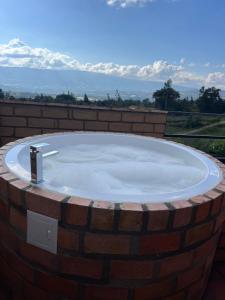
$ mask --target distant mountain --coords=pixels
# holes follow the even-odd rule
[[[33,93],[40,93],[55,94],[69,91],[74,93],[76,95],[82,95],[86,93],[91,96],[100,98],[105,97],[108,92],[112,97],[118,89],[122,97],[138,98],[142,99],[146,97],[151,97],[152,93],[163,86],[162,82],[151,81],[132,79],[96,73],[76,70],[57,70],[35,69],[19,67],[18,68],[12,67],[0,67],[0,86],[5,90],[16,93],[20,92]],[[195,94],[197,90],[190,88],[178,86],[174,87],[181,92],[181,94],[190,96]]]

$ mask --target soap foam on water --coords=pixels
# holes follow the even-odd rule
[[[61,187],[62,192],[69,192],[73,189],[80,191],[82,195],[94,193],[105,193],[113,195],[143,195],[175,192],[189,188],[204,179],[205,174],[205,170],[191,165],[187,165],[183,159],[162,153],[132,146],[104,145],[97,145],[81,144],[83,145],[61,147],[57,155],[50,157],[44,159],[44,170],[45,178],[52,187]]]

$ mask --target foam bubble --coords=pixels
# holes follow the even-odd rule
[[[205,170],[194,165],[187,165],[185,161],[181,157],[177,157],[158,152],[132,146],[104,145],[86,145],[68,146],[61,148],[56,156],[50,157],[44,159],[44,169],[45,179],[52,187],[61,187],[62,192],[69,192],[75,189],[77,193],[82,195],[94,193],[105,193],[113,195],[143,195],[175,192],[189,188],[204,179],[205,174]]]

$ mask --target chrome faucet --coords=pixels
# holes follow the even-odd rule
[[[58,153],[58,151],[52,151],[45,153],[42,152],[42,149],[48,146],[51,146],[47,143],[38,143],[40,144],[35,144],[30,146],[30,156],[31,176],[31,182],[35,184],[39,184],[39,183],[43,182],[43,158],[46,157],[53,155]]]

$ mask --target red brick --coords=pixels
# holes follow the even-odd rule
[[[35,187],[30,187],[25,193],[25,199],[27,208],[32,211],[49,216],[50,217],[60,220],[61,218],[61,202],[65,199],[65,195],[63,195],[58,193],[40,189],[41,188]]]
[[[195,222],[197,222],[197,223],[206,220],[209,215],[211,204],[211,202],[206,202],[208,203],[205,203],[198,205],[196,209]]]
[[[106,122],[90,121],[85,121],[84,128],[85,130],[96,131],[107,131],[108,129],[108,123]]]
[[[1,174],[0,177],[0,196],[4,198],[4,199],[7,198],[8,194],[8,183],[16,179],[17,179],[16,176],[11,173],[7,173],[5,174]]]
[[[10,136],[9,137],[14,135],[14,129],[11,127],[0,127],[0,135],[1,137],[6,136],[6,137]]]
[[[7,219],[9,218],[9,207],[8,203],[7,203],[0,199],[0,214],[2,218]]]
[[[145,121],[148,123],[155,123],[162,124],[166,123],[167,114],[165,113],[166,114],[154,113],[148,113],[147,115],[146,113]]]
[[[172,278],[173,279],[161,280],[160,282],[154,283],[151,284],[140,288],[136,288],[134,291],[134,300],[142,300],[161,299],[169,295],[174,291],[175,284],[175,280]]]
[[[144,123],[145,115],[144,113],[140,113],[128,112],[123,112],[122,115],[122,121],[127,122],[136,123],[141,122],[139,123]]]
[[[60,120],[59,123],[59,128],[64,129],[79,130],[83,130],[83,121],[73,120]]]
[[[173,233],[166,233],[154,234],[142,236],[138,239],[140,239],[139,246],[139,254],[143,255],[148,254],[155,254],[165,253],[167,252],[179,250],[181,242],[181,237],[179,232],[175,232]]]
[[[84,296],[84,300],[127,300],[128,294],[128,289],[116,287],[112,287],[96,286],[92,286],[90,285],[85,287]]]
[[[14,230],[7,224],[1,220],[0,221],[0,241],[10,249],[13,251],[18,251],[19,247],[19,239],[17,235],[16,235]]]
[[[25,127],[26,125],[26,119],[21,117],[2,117],[0,118],[1,122],[1,126],[11,126],[11,127],[13,126],[17,127],[15,126],[20,126]]]
[[[121,112],[109,111],[99,111],[98,114],[98,119],[101,121],[120,121],[121,119]]]
[[[55,275],[37,271],[35,275],[35,281],[36,285],[40,287],[42,289],[58,296],[62,296],[67,297],[71,299],[77,299],[78,295],[78,284],[74,281],[63,278]]]
[[[124,203],[120,205],[120,209],[119,230],[126,231],[140,231],[142,228],[143,210],[141,205],[140,204],[130,203]]]
[[[214,232],[215,232],[219,229],[224,226],[225,216],[225,211],[224,211],[221,213],[220,214],[216,219],[216,223],[215,225]]]
[[[91,209],[91,227],[92,229],[105,230],[111,230],[113,229],[114,217],[114,204],[110,202],[106,201],[95,201]]]
[[[59,226],[58,233],[58,247],[62,249],[74,251],[78,251],[79,245],[79,234],[78,232],[67,229],[60,227]]]
[[[18,206],[24,206],[24,189],[29,187],[29,184],[26,182],[21,180],[17,180],[12,182],[9,184],[9,201]]]
[[[148,210],[148,217],[149,215],[148,224],[148,230],[153,231],[166,229],[167,225],[168,225],[169,215],[169,211],[168,207],[164,204],[163,203],[157,204],[159,203],[153,204],[146,204],[146,206]]]
[[[10,211],[10,224],[14,226],[17,229],[25,234],[26,234],[27,228],[27,220],[26,215],[25,215],[18,210],[11,206]]]
[[[154,127],[154,132],[159,133],[164,133],[165,132],[165,128],[166,128],[165,124],[155,124]]]
[[[117,122],[113,123],[109,123],[109,131],[120,132],[131,132],[131,124],[127,123]]]
[[[201,225],[196,226],[186,231],[185,244],[188,246],[193,244],[204,240],[210,237],[213,227],[213,222],[209,222]]]
[[[157,133],[151,132],[153,133],[144,133],[141,135],[152,137],[159,138],[163,138],[164,136],[165,135],[161,133]]]
[[[8,115],[6,116],[10,115],[13,115],[13,106],[11,105],[2,105],[2,104],[1,102],[0,109],[0,115]]]
[[[89,120],[97,120],[97,111],[93,109],[94,110],[86,109],[77,109],[73,110],[73,117],[74,119]]]
[[[203,261],[205,261],[206,256],[207,257],[213,252],[217,245],[218,236],[214,236],[214,237],[207,241],[202,244],[194,249],[194,253],[193,262],[195,264],[197,264]]]
[[[17,106],[16,104],[15,109],[15,115],[18,116],[26,116],[31,117],[29,116],[36,117],[40,117],[41,115],[41,110],[39,106],[31,106],[27,105],[19,106],[19,105]]]
[[[190,223],[192,215],[192,204],[187,201],[175,201],[171,203],[175,209],[174,215],[173,226],[175,228],[176,228],[188,225]]]
[[[220,184],[215,187],[215,191],[216,189],[220,194],[221,192],[224,193],[225,191],[225,185],[223,180]]]
[[[0,161],[0,175],[3,174],[8,173],[8,170],[6,166],[5,165],[1,165],[1,158]]]
[[[68,112],[66,108],[60,107],[56,108],[52,107],[48,107],[43,109],[43,117],[52,118],[67,118],[68,116]]]
[[[212,208],[210,212],[212,216],[213,216],[219,213],[220,212],[223,198],[223,195],[218,197],[212,201]]]
[[[32,267],[28,264],[20,257],[15,253],[5,248],[4,251],[4,258],[9,266],[10,267],[22,277],[26,280],[32,282],[34,282],[34,271]]]
[[[19,276],[17,272],[16,272],[11,268],[9,266],[5,261],[5,260],[0,257],[0,266],[1,274],[0,272],[1,283],[3,280],[5,284],[9,286],[12,290],[17,292],[18,293],[22,291],[23,285],[23,281],[21,276]]]
[[[225,235],[223,234],[222,233],[219,241],[219,247],[224,248],[225,248]]]
[[[93,279],[101,279],[103,272],[103,262],[99,259],[92,259],[80,257],[68,257],[64,256],[60,258],[61,271],[62,273],[76,276],[92,278]]]
[[[215,258],[215,262],[225,262],[225,249],[221,248],[223,249],[219,249],[219,247],[216,252]]]
[[[154,132],[153,125],[151,124],[135,124],[134,122],[133,126],[133,130],[131,131],[136,132],[142,132],[140,133],[149,132]]]
[[[154,261],[141,261],[127,260],[129,261],[123,260],[115,260],[111,262],[111,266],[110,279],[114,280],[121,279],[138,279],[136,280],[145,279],[151,279],[153,276]]]
[[[49,252],[26,243],[26,242],[21,241],[20,244],[19,248],[20,254],[23,257],[28,261],[33,264],[37,264],[44,268],[48,270],[55,271],[58,269],[58,260],[57,256]]]
[[[89,200],[76,197],[71,197],[63,207],[65,219],[63,220],[67,223],[71,225],[85,226],[87,224],[88,220],[88,212],[91,201]]]
[[[56,120],[51,119],[37,118],[29,118],[28,121],[28,127],[45,128],[55,128],[57,125]]]
[[[206,196],[213,200],[221,196],[222,196],[223,192],[221,192],[214,190],[210,190],[209,192],[205,193],[205,197]]]
[[[184,292],[180,292],[174,295],[172,295],[168,297],[164,298],[164,300],[184,300],[186,296],[185,290]],[[194,298],[191,300],[195,299],[197,298]]]
[[[26,282],[24,285],[24,300],[44,300],[57,300],[59,299],[57,295],[52,295],[45,291],[33,285]]]
[[[45,134],[57,133],[62,132],[68,131],[69,130],[59,129],[42,129],[42,133]]]
[[[202,265],[191,268],[191,269],[180,274],[178,274],[177,283],[177,290],[180,290],[190,285],[196,281],[200,280],[204,270],[203,266]]]
[[[1,140],[1,144],[4,145],[15,141],[17,139],[13,137],[2,137]]]
[[[41,134],[41,129],[33,128],[15,128],[15,137],[21,138],[24,137],[35,135]]]
[[[211,203],[211,201],[205,196],[196,196],[191,199],[192,203],[196,204],[196,211],[195,222],[200,222],[204,220],[208,217],[210,209]]]
[[[179,272],[188,268],[191,266],[193,258],[193,251],[191,251],[184,253],[180,254],[167,258],[161,260],[160,263],[160,276],[162,277],[175,273]]]
[[[208,278],[204,278],[207,277],[204,275],[201,280],[199,280],[194,283],[190,286],[188,288],[186,295],[186,299],[188,300],[199,299],[203,299],[203,295],[205,290],[206,281],[208,281]],[[215,298],[211,298],[212,300]]]
[[[86,253],[111,254],[118,254],[122,255],[129,254],[130,248],[130,237],[125,235],[111,234],[102,234],[90,233],[86,233],[85,240],[85,251]]]

